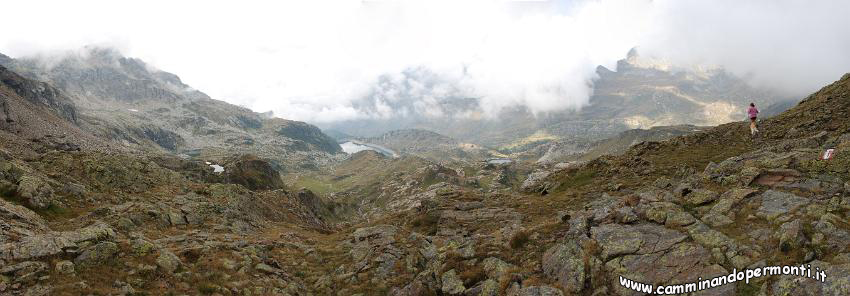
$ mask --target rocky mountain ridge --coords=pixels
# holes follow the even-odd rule
[[[18,157],[27,158],[34,157],[34,153],[41,153],[53,150],[73,151],[82,149],[95,150],[105,150],[107,146],[95,137],[78,126],[77,109],[74,102],[57,89],[45,83],[33,81],[20,76],[0,65],[0,131],[0,135],[3,139],[9,152]]]
[[[109,139],[134,149],[160,150],[213,160],[221,160],[231,154],[250,153],[272,161],[278,167],[315,167],[337,157],[341,150],[338,144],[315,127],[305,123],[270,117],[247,109],[212,99],[207,95],[184,84],[176,75],[156,69],[140,60],[123,56],[113,49],[93,47],[57,56],[39,56],[17,59],[3,59],[3,65],[32,79],[48,82],[70,98],[76,106],[77,125],[97,136]]]
[[[690,125],[679,125],[675,126],[658,126],[647,129],[633,129],[622,132],[616,136],[606,139],[597,141],[589,144],[582,141],[561,141],[553,143],[549,145],[545,145],[546,151],[537,161],[537,163],[546,164],[551,164],[562,162],[580,160],[589,160],[597,158],[604,155],[618,155],[623,153],[632,146],[645,142],[657,142],[676,137],[706,130],[710,127],[701,127]]]

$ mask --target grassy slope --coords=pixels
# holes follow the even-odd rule
[[[589,168],[603,171],[611,167],[616,167],[640,176],[641,181],[652,181],[648,177],[654,177],[671,175],[681,169],[703,170],[709,162],[718,162],[730,157],[742,154],[780,141],[788,137],[800,138],[814,135],[824,130],[830,136],[836,136],[850,131],[850,121],[848,117],[850,110],[850,73],[838,81],[822,89],[803,100],[795,107],[778,115],[759,122],[760,137],[752,138],[749,133],[748,122],[736,122],[724,124],[705,131],[660,142],[650,142],[636,145],[620,156],[604,156],[590,163]]]

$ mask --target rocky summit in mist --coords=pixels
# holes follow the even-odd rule
[[[402,73],[402,78],[380,80],[369,94],[353,106],[368,114],[378,112],[375,105],[383,104],[401,114],[323,124],[324,128],[355,136],[375,136],[394,129],[417,128],[435,131],[465,141],[516,152],[563,139],[579,140],[586,143],[606,139],[630,129],[686,124],[701,126],[711,126],[745,119],[747,103],[754,102],[768,111],[765,115],[782,112],[798,100],[771,91],[750,86],[746,81],[717,67],[682,68],[660,60],[641,57],[634,48],[613,70],[600,66],[596,70],[597,77],[593,82],[593,92],[588,105],[576,110],[557,111],[534,114],[523,106],[503,109],[495,116],[485,116],[483,101],[478,98],[463,97],[455,85],[424,69],[411,69]],[[415,107],[427,99],[438,101],[425,110]],[[388,93],[395,97],[386,98]]]
[[[826,272],[826,281],[791,275],[768,276],[718,286],[692,295],[849,295],[850,271],[850,73],[805,98],[786,98],[751,86],[721,69],[686,69],[630,55],[614,69],[599,67],[590,104],[579,110],[534,115],[522,108],[503,111],[497,118],[467,117],[479,111],[475,97],[444,101],[445,119],[433,120],[415,114],[401,119],[351,121],[328,126],[327,133],[312,124],[278,118],[217,100],[183,83],[179,77],[112,49],[90,47],[70,54],[15,58],[0,56],[0,295],[645,295],[621,285],[621,278],[658,285],[688,283],[757,267],[805,264]],[[743,109],[751,101],[764,107],[757,137],[750,135]],[[411,69],[409,79],[421,79],[428,75]],[[828,148],[834,153],[830,160],[821,159]]]

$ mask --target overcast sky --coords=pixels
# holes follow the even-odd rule
[[[380,75],[395,75],[408,68],[424,67],[454,82],[470,96],[479,97],[491,109],[520,104],[539,112],[586,105],[596,65],[614,66],[634,46],[643,54],[664,58],[682,66],[698,64],[720,65],[758,85],[801,97],[850,71],[850,1],[729,0],[527,1],[271,1],[48,1],[28,0],[3,3],[4,28],[0,32],[0,52],[14,57],[76,49],[86,45],[111,46],[182,78],[188,84],[217,98],[260,111],[273,110],[280,117],[317,122],[364,117],[349,104],[367,92]]]

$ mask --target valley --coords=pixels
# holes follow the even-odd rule
[[[0,295],[644,295],[619,284],[618,277],[654,284],[678,284],[764,266],[812,264],[829,274],[825,283],[784,274],[702,290],[692,295],[847,295],[850,272],[850,73],[805,98],[791,99],[765,93],[719,70],[678,72],[641,59],[632,51],[615,71],[600,67],[591,104],[582,110],[536,116],[524,110],[508,111],[502,122],[458,120],[410,122],[396,125],[368,120],[324,126],[284,119],[217,100],[183,83],[179,77],[107,48],[88,48],[87,55],[68,55],[48,66],[38,58],[0,59]],[[753,100],[761,106],[780,104],[775,113],[761,117],[759,136],[751,136],[738,103]],[[837,149],[833,159],[819,159],[826,148]]]

